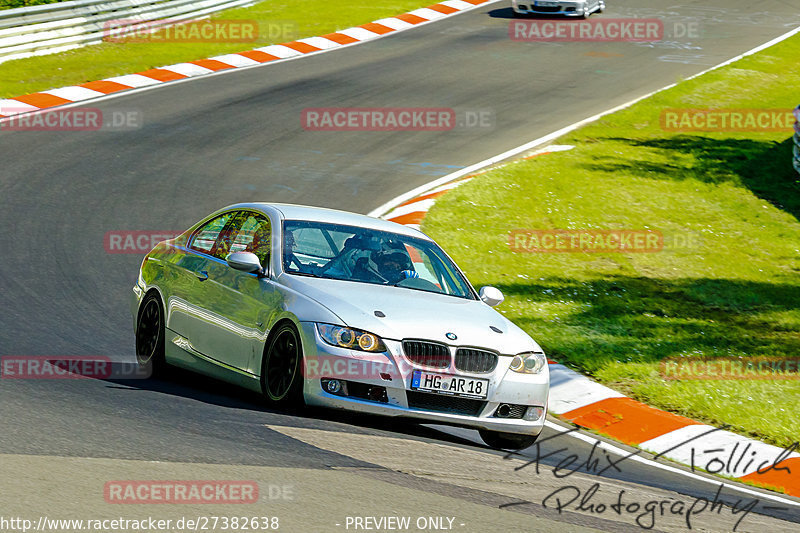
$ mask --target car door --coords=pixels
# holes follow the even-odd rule
[[[219,236],[232,220],[237,211],[230,211],[219,215],[206,222],[191,235],[185,248],[175,252],[168,260],[171,273],[169,297],[167,303],[167,327],[193,344],[193,339],[198,338],[198,332],[204,328],[206,323],[202,308],[199,306],[202,301],[209,270],[215,261],[211,253]]]
[[[198,351],[227,366],[253,374],[259,374],[257,367],[265,338],[264,333],[271,314],[277,311],[277,294],[271,281],[254,273],[247,273],[232,268],[224,261],[228,254],[239,251],[248,251],[256,254],[263,265],[269,265],[272,239],[272,226],[268,218],[262,214],[251,211],[239,211],[219,235],[210,253],[214,259],[208,266],[208,279],[203,284],[201,299],[196,303],[203,312],[205,324],[191,341]]]

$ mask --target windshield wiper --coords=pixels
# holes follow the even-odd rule
[[[291,271],[287,270],[286,273],[288,274],[302,276],[318,278],[321,278],[322,276],[313,273],[300,271]]]

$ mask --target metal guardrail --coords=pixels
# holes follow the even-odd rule
[[[0,11],[0,62],[37,55],[44,55],[100,42],[113,26],[115,21],[146,22],[149,29],[159,27],[158,21],[164,21],[163,26],[203,17],[215,12],[231,8],[252,4],[257,0],[72,0],[64,2],[4,10]]]
[[[794,126],[794,132],[793,139],[794,143],[793,150],[793,165],[796,171],[800,174],[800,105],[794,109],[793,113],[796,119]]]

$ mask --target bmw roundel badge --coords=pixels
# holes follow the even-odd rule
[[[449,333],[446,333],[446,337],[450,340],[455,340],[457,339],[457,335],[451,332],[447,332]]]

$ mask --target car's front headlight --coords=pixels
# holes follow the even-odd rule
[[[511,370],[518,373],[529,374],[536,374],[540,373],[547,363],[547,360],[545,354],[536,352],[527,352],[516,355],[513,359],[510,365]]]
[[[386,351],[386,347],[379,337],[371,333],[356,329],[334,325],[317,323],[316,326],[320,336],[325,342],[333,346],[370,352],[382,352]]]

